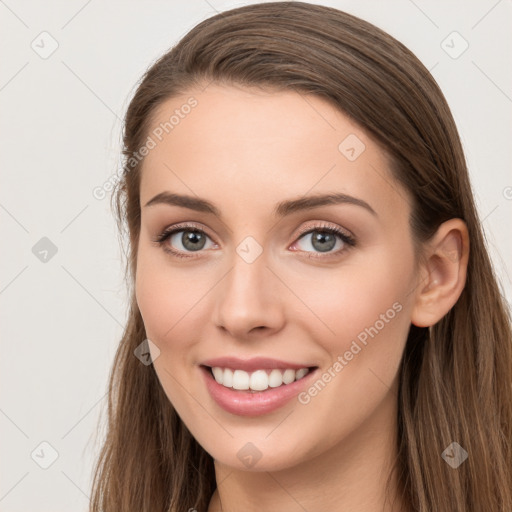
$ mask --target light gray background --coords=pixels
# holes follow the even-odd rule
[[[0,207],[2,250],[0,289],[2,335],[0,420],[1,440],[0,510],[5,512],[48,511],[87,511],[92,465],[99,446],[93,440],[100,412],[106,405],[106,382],[115,350],[121,335],[127,302],[121,274],[121,255],[108,199],[96,200],[91,192],[118,171],[121,120],[136,83],[147,67],[199,21],[243,2],[200,0],[183,2],[74,0],[69,2],[0,0],[2,64],[0,71],[1,180]],[[509,232],[512,216],[511,138],[512,72],[510,67],[512,6],[511,0],[447,1],[396,0],[387,2],[354,0],[314,2],[343,9],[378,25],[406,44],[432,70],[452,109],[463,140],[480,214],[493,259],[508,301],[512,298],[511,281],[512,245]],[[45,263],[39,260],[31,250],[42,237],[48,237],[59,251]],[[31,48],[32,41],[48,49],[50,41],[40,42],[44,30],[59,43],[56,51],[45,60]],[[445,51],[459,52],[464,41],[451,32],[457,31],[470,45],[456,60]],[[47,470],[37,465],[51,462],[52,448],[39,444],[46,441],[59,455]]]

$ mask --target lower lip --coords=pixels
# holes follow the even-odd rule
[[[316,372],[317,368],[310,370],[308,374],[302,378],[292,383],[274,388],[269,388],[264,391],[254,392],[243,390],[237,390],[226,387],[216,382],[209,368],[201,366],[200,369],[204,377],[207,388],[211,396],[218,405],[228,412],[241,416],[257,416],[269,413],[283,406],[299,393],[308,385],[311,378]]]

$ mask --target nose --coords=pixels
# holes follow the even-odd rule
[[[245,340],[258,336],[268,336],[277,332],[283,328],[284,322],[284,306],[282,298],[286,288],[277,276],[275,270],[268,267],[268,262],[263,254],[250,264],[236,253],[231,268],[215,288],[215,311],[213,317],[216,326],[227,332],[235,339]]]

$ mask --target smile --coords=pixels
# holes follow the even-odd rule
[[[301,368],[296,370],[291,368],[281,369],[258,369],[252,372],[248,372],[240,369],[215,367],[211,368],[212,374],[218,384],[220,384],[227,388],[231,388],[237,390],[251,390],[257,392],[265,391],[269,388],[275,388],[290,384],[302,378],[309,373],[310,368]]]
[[[315,378],[319,370],[318,366],[311,366],[307,364],[293,363],[266,358],[257,358],[246,360],[230,357],[225,357],[204,361],[199,367],[206,388],[213,401],[225,411],[238,416],[257,416],[267,414],[282,408],[301,392],[310,385]]]

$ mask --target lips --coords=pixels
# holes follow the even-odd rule
[[[225,357],[206,360],[200,366],[201,372],[208,391],[211,397],[222,409],[233,414],[241,416],[256,416],[269,413],[283,406],[310,384],[316,374],[317,366],[307,363],[297,363],[261,357],[245,360],[232,357]],[[283,379],[282,383],[276,382],[275,387],[263,385],[259,390],[252,388],[252,379],[249,385],[232,386],[238,379],[233,380],[231,384],[227,382],[221,383],[217,380],[221,371],[222,373],[221,381],[230,373],[236,374],[254,374],[262,378],[262,371],[269,375],[283,372],[283,376],[294,374],[294,380]],[[213,368],[216,368],[217,379],[214,376]]]

